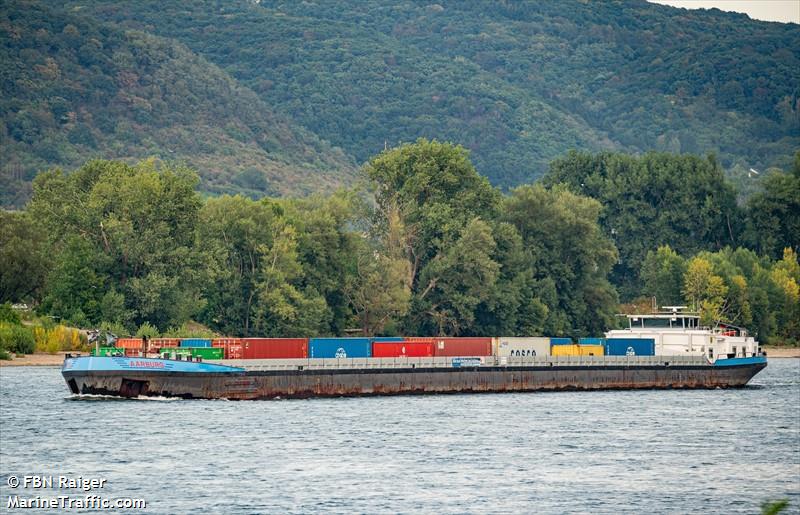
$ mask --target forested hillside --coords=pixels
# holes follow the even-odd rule
[[[388,145],[425,136],[459,143],[470,149],[477,169],[495,185],[511,186],[532,181],[545,171],[549,161],[571,149],[716,153],[723,167],[791,167],[790,157],[800,143],[798,96],[800,84],[800,25],[757,22],[734,12],[681,10],[637,0],[582,2],[572,0],[503,2],[476,0],[441,1],[437,3],[354,0],[336,2],[220,1],[111,2],[104,0],[72,0],[69,4],[85,15],[179,40],[254,90],[266,103],[347,152],[359,163]]]
[[[3,71],[0,81],[0,143],[2,147],[0,205],[20,206],[30,195],[30,181],[36,173],[53,166],[76,168],[91,157],[136,158],[155,156],[168,161],[184,161],[200,172],[203,190],[214,193],[237,192],[253,195],[301,194],[329,189],[354,177],[354,161],[274,110],[225,72],[177,42],[146,33],[114,28],[85,15],[68,13],[34,2],[4,2],[0,12],[0,59]]]

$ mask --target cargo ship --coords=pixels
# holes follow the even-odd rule
[[[456,337],[410,338],[330,338],[190,340],[192,347],[182,346],[185,340],[167,342],[169,346],[153,347],[154,341],[122,342],[142,345],[138,350],[123,347],[89,356],[66,356],[61,372],[71,393],[128,397],[176,397],[188,399],[223,399],[240,400],[381,395],[551,391],[659,388],[715,388],[744,387],[767,363],[766,356],[745,330],[733,326],[701,327],[699,316],[673,307],[669,311],[644,315],[629,315],[627,329],[607,331],[605,337],[580,339],[536,337],[460,338]]]

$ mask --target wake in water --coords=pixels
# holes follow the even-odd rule
[[[65,400],[72,401],[159,401],[164,402],[179,401],[183,399],[176,397],[168,397],[156,396],[152,397],[144,396],[139,396],[134,398],[130,398],[108,395],[86,394],[73,394],[65,398]]]

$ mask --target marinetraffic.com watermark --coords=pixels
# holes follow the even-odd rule
[[[100,495],[107,484],[107,480],[103,478],[92,478],[80,476],[44,475],[11,475],[6,478],[6,485],[16,491],[8,496],[4,505],[7,510],[18,509],[79,509],[102,510],[146,509],[147,505],[145,499],[127,498],[110,498]],[[56,489],[57,494],[50,493]]]

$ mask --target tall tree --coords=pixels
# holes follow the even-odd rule
[[[754,249],[775,259],[781,258],[784,248],[790,248],[796,253],[800,252],[800,150],[795,155],[792,173],[771,173],[763,182],[763,191],[750,196],[747,206],[747,240]]]
[[[648,252],[641,269],[640,276],[643,282],[643,294],[650,296],[654,296],[660,305],[677,305],[681,303],[683,298],[681,293],[682,283],[682,278],[686,270],[686,261],[674,251],[669,245],[660,246],[656,251]]]
[[[196,273],[196,255],[193,248],[195,223],[201,202],[194,190],[197,183],[197,175],[183,167],[171,167],[149,159],[133,166],[113,161],[92,161],[69,175],[57,170],[42,174],[34,181],[34,194],[28,208],[31,216],[45,227],[55,249],[57,259],[72,259],[76,254],[72,252],[61,253],[60,248],[83,248],[81,262],[92,267],[101,278],[105,289],[119,293],[135,327],[148,320],[163,330],[170,325],[179,325],[201,308]],[[69,290],[58,290],[61,303],[51,302],[50,306],[69,305]],[[47,294],[51,297],[57,293],[48,287]],[[71,265],[57,262],[55,268]],[[90,317],[89,322],[96,323],[101,320]],[[76,238],[81,240],[80,246],[73,242]],[[69,314],[56,312],[61,317]]]
[[[702,250],[716,250],[727,245],[734,245],[738,240],[740,218],[734,190],[726,181],[721,167],[713,156],[704,159],[697,156],[660,153],[649,153],[640,157],[614,153],[593,154],[572,152],[566,156],[553,162],[544,180],[545,185],[565,183],[576,193],[590,196],[600,201],[604,207],[600,220],[605,233],[613,238],[620,254],[619,262],[614,267],[612,279],[624,298],[629,299],[640,295],[642,285],[638,272],[648,252],[662,245],[668,245],[681,255],[692,255]]]
[[[412,304],[404,325],[405,332],[425,334],[462,334],[473,332],[474,311],[492,286],[497,274],[498,265],[490,258],[495,246],[487,221],[496,215],[500,194],[472,167],[466,150],[459,146],[421,139],[416,142],[383,152],[368,163],[364,169],[375,187],[376,209],[372,232],[380,236],[399,229],[403,233],[393,238],[408,266],[407,284],[413,295]],[[483,285],[474,284],[475,278],[463,276],[473,273],[489,282]]]
[[[548,305],[549,311],[545,329],[550,334],[586,335],[599,333],[612,325],[617,302],[616,292],[606,278],[617,259],[617,252],[612,242],[601,230],[598,221],[602,206],[595,200],[577,195],[562,187],[549,190],[540,185],[515,188],[503,204],[502,218],[517,228],[523,240],[535,278],[542,282],[543,290],[551,287],[555,290]]]
[[[42,230],[33,223],[27,213],[8,212],[0,210],[0,303],[8,302],[31,301],[37,302],[41,300],[42,289],[49,269],[48,249],[46,243],[46,236]]]

